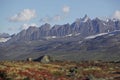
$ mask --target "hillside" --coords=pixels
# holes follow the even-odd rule
[[[118,20],[112,20],[110,19],[106,21],[101,20],[97,18],[91,20],[86,14],[85,17],[79,19],[72,23],[73,24],[56,25],[52,27],[48,24],[47,23],[38,28],[39,27],[32,26],[27,29],[28,30],[23,30],[19,33],[13,36],[11,39],[4,43],[0,44],[0,60],[25,60],[29,57],[35,59],[41,56],[45,55],[49,55],[55,58],[55,59],[62,60],[82,61],[83,60],[95,60],[112,61],[116,60],[119,61],[120,59],[120,51],[119,53],[120,47],[120,21]]]

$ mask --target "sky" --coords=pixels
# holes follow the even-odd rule
[[[35,26],[39,27],[44,24],[47,23],[51,24],[52,26],[56,24],[62,25],[63,24],[70,23],[70,24],[76,20],[78,18],[82,18],[86,14],[92,19],[97,17],[100,18],[113,18],[120,19],[120,0],[0,0],[0,33],[7,33],[12,34],[17,33],[24,29],[26,29],[30,26]]]

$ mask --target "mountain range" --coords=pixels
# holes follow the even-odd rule
[[[50,55],[57,59],[62,60],[71,60],[75,61],[86,60],[104,60],[109,61],[116,60],[120,60],[120,20],[112,19],[102,20],[98,18],[91,19],[86,15],[82,18],[76,19],[76,21],[71,24],[68,23],[63,25],[57,25],[51,26],[50,24],[46,23],[43,25],[39,27],[34,26],[30,26],[28,29],[24,30],[23,30],[15,35],[10,36],[10,38],[4,42],[0,43],[0,60],[24,60],[29,57],[31,57],[35,59],[41,56],[46,55]]]

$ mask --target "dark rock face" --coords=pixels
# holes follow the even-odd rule
[[[11,40],[14,41],[24,41],[39,40],[42,38],[55,36],[57,37],[61,37],[71,34],[75,34],[80,33],[80,34],[83,38],[90,35],[94,35],[96,34],[110,32],[116,30],[120,30],[120,21],[118,20],[112,20],[110,19],[107,21],[100,20],[99,18],[96,18],[92,20],[86,15],[82,18],[78,19],[74,22],[71,24],[67,23],[69,24],[59,25],[54,25],[52,28],[51,25],[47,23],[38,28],[36,27],[30,27],[26,30],[21,31],[21,32],[14,36]]]
[[[0,38],[7,38],[11,36],[7,33],[0,33]]]
[[[49,36],[50,24],[47,24],[47,23],[41,26],[41,27],[36,29],[31,35],[32,40],[38,40],[43,37],[48,36]]]
[[[47,24],[47,23],[43,25],[39,28],[40,35],[41,37],[48,36],[49,36],[49,31],[51,26],[49,25],[51,24]]]
[[[34,59],[34,61],[38,61],[42,63],[48,63],[53,61],[51,57],[47,55],[43,55],[45,56],[42,56],[36,59]]]
[[[34,36],[31,35],[39,29],[36,27],[30,26],[27,30],[23,30],[19,33],[16,35],[10,40],[9,41],[13,40],[14,41],[20,41],[24,40],[25,41],[34,40]]]

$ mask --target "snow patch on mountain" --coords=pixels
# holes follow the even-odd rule
[[[76,33],[75,36],[77,36],[81,34],[82,33]]]
[[[108,34],[109,33],[101,33],[99,34],[98,34],[86,37],[85,39],[92,39],[97,37],[100,36]]]
[[[53,39],[58,37],[55,36],[48,36],[44,38],[48,39]]]
[[[90,19],[89,18],[86,14],[85,17],[84,17],[82,22],[86,22]]]
[[[12,38],[0,38],[0,42],[5,42],[9,40],[10,39]]]
[[[107,24],[103,22],[103,25],[107,25]]]
[[[71,34],[65,35],[65,37],[77,36],[81,34],[82,33],[75,33]]]
[[[114,34],[110,34],[107,36],[114,36]]]
[[[69,37],[73,35],[74,34],[69,34],[64,37]]]

